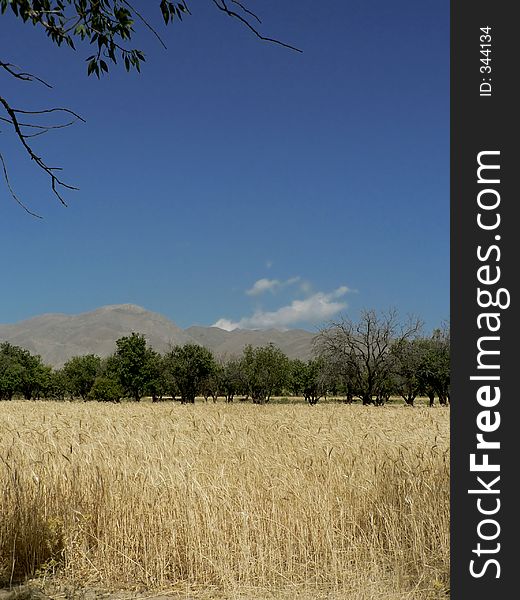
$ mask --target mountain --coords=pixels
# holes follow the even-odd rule
[[[0,340],[5,340],[29,350],[33,353],[41,355],[44,362],[56,366],[60,366],[74,355],[94,353],[104,357],[114,352],[116,339],[135,331],[144,334],[151,345],[160,352],[168,351],[170,345],[181,344],[192,340],[177,326],[167,318],[134,305],[124,304],[103,307],[99,309],[77,315],[53,314],[42,315],[13,325],[0,325]]]
[[[219,356],[240,355],[246,343],[259,346],[272,342],[290,357],[306,359],[311,356],[314,335],[308,331],[295,329],[286,331],[270,330],[235,330],[230,332],[214,327],[193,326],[183,330],[165,316],[131,304],[104,306],[96,310],[75,315],[57,314],[45,314],[14,324],[0,326],[0,341],[8,341],[41,356],[45,363],[59,367],[73,356],[92,353],[106,357],[114,351],[116,339],[134,332],[142,333],[153,348],[162,353],[168,351],[172,346],[189,342],[203,345]]]
[[[253,346],[262,346],[272,342],[291,358],[299,358],[305,360],[311,357],[314,334],[304,330],[298,329],[281,331],[276,329],[262,330],[248,330],[238,329],[231,331],[227,331],[214,327],[201,327],[193,326],[184,331],[199,344],[207,347],[213,351],[216,355],[229,356],[241,354],[244,347],[249,344]]]

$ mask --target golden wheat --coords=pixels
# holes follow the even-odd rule
[[[371,407],[336,405],[209,405],[60,403],[15,401],[0,403],[0,577],[5,582],[54,573],[83,585],[201,589],[241,597],[261,598],[260,590],[280,590],[280,597],[302,597],[303,590],[331,590],[337,598],[427,599],[446,597],[449,562],[449,410],[439,408]]]

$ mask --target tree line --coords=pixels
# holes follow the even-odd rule
[[[436,397],[442,405],[450,402],[450,347],[448,326],[438,328],[429,336],[421,336],[421,324],[417,319],[400,323],[394,311],[379,314],[374,311],[364,311],[357,323],[345,318],[322,329],[315,339],[312,358],[307,361],[291,359],[272,344],[260,347],[246,346],[240,356],[217,357],[205,347],[191,343],[174,346],[168,353],[160,354],[149,346],[143,334],[133,333],[117,340],[114,353],[105,358],[92,354],[72,357],[60,370],[43,364],[41,357],[8,342],[0,343],[0,400],[10,400],[18,396],[27,399],[76,399],[117,402],[125,398],[139,401],[147,395],[154,401],[178,399],[183,403],[194,403],[197,396],[216,402],[219,397],[230,403],[236,398],[264,405],[274,396],[302,396],[311,406],[326,396],[341,397],[346,402],[360,401],[364,404],[383,405],[393,396],[400,396],[406,404],[412,405],[418,396],[427,396],[432,406]]]

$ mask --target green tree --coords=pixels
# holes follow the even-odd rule
[[[244,389],[244,377],[242,372],[240,359],[236,358],[230,358],[222,362],[222,374],[221,387],[222,391],[225,396],[228,403],[233,402],[235,395],[243,391]]]
[[[63,368],[63,372],[66,378],[68,390],[73,396],[80,397],[85,400],[88,396],[96,378],[100,372],[101,368],[101,357],[90,353],[89,355],[75,356],[65,363]]]
[[[214,358],[210,350],[199,345],[188,343],[182,346],[176,346],[168,353],[164,356],[165,368],[171,376],[175,387],[180,393],[182,403],[194,403],[196,397],[201,391],[203,383],[209,375],[213,373],[216,366]]]
[[[37,399],[44,395],[49,383],[50,374],[53,369],[43,364],[41,357],[38,355],[33,355],[27,350],[21,348],[20,357],[20,363],[22,367],[20,386],[19,390],[26,400]]]
[[[223,365],[214,361],[214,363],[211,372],[201,381],[201,392],[206,402],[210,396],[215,404],[223,391],[223,384],[225,372],[225,369]]]
[[[302,387],[304,397],[310,405],[314,405],[327,393],[327,374],[325,368],[325,361],[321,358],[317,358],[310,360],[304,364],[302,381],[303,385]]]
[[[171,369],[171,353],[167,353],[163,358],[163,369],[162,378],[164,389],[165,395],[170,396],[174,401],[180,392],[177,382]]]
[[[116,342],[116,350],[114,364],[121,385],[125,393],[136,401],[139,401],[146,391],[151,382],[154,375],[154,365],[156,353],[150,348],[147,345],[144,335],[134,332],[129,336],[120,337]]]
[[[21,387],[24,368],[22,357],[25,351],[21,348],[13,345],[8,342],[3,342],[0,346],[0,400],[11,400],[15,394],[21,392]]]
[[[304,362],[298,359],[290,361],[288,382],[288,386],[290,390],[294,395],[298,396],[302,395],[310,405],[315,405],[327,392],[330,382],[328,375],[327,366],[325,360],[320,357]]]
[[[303,395],[304,382],[305,378],[305,363],[299,359],[293,359],[289,361],[288,370],[287,387],[292,396],[299,396]]]
[[[424,349],[422,362],[419,366],[418,376],[421,382],[423,391],[429,398],[432,407],[436,395],[441,405],[447,405],[450,401],[450,334],[448,326],[435,330],[431,338],[423,340]]]
[[[48,385],[46,391],[46,397],[49,398],[63,401],[69,392],[68,379],[63,370],[64,369],[59,369],[55,370],[52,370],[49,377]]]
[[[379,380],[375,389],[376,393],[374,403],[377,406],[381,406],[388,402],[391,396],[397,394],[396,381],[394,371],[393,371],[392,362],[389,369],[383,377]]]
[[[262,404],[267,403],[276,392],[281,392],[289,379],[289,375],[290,365],[289,360],[283,352],[272,344],[265,346],[253,348],[250,344],[244,350],[241,363],[243,372],[245,376],[247,384],[247,390],[252,399],[253,403]]]
[[[119,382],[115,379],[106,375],[98,375],[96,378],[89,392],[89,399],[105,402],[120,402],[121,398],[123,395],[123,389]]]
[[[146,385],[145,390],[146,394],[152,397],[152,401],[157,402],[166,393],[167,389],[165,378],[163,357],[158,353],[152,350],[150,350],[148,361],[148,382]]]
[[[0,398],[11,399],[16,394],[20,393],[28,400],[42,397],[46,394],[50,381],[52,371],[51,367],[44,365],[39,355],[33,355],[26,349],[13,345],[8,342],[5,342],[0,345]]]
[[[425,347],[422,339],[415,339],[411,340],[404,340],[400,343],[393,346],[391,353],[394,360],[393,375],[392,380],[396,391],[404,400],[408,405],[413,406],[416,397],[421,393],[423,386],[420,376],[419,371],[424,359]]]
[[[137,9],[132,3],[125,0],[0,0],[0,15],[9,11],[15,17],[44,31],[50,41],[59,46],[63,45],[74,49],[82,43],[89,48],[89,54],[86,58],[87,74],[99,77],[109,72],[109,68],[119,61],[127,71],[135,69],[139,72],[145,57],[143,50],[132,46],[133,36],[140,31],[151,33],[166,48],[160,35],[150,22],[150,16],[159,11],[166,26],[191,14],[186,0],[154,0]],[[19,107],[11,104],[8,99],[0,95],[0,119],[12,127],[12,133],[30,159],[48,178],[52,192],[62,204],[66,205],[62,191],[78,189],[62,180],[55,167],[51,167],[31,145],[31,134],[40,134],[55,129],[69,126],[83,118],[70,109],[58,108],[25,111]],[[257,27],[261,20],[244,3],[233,0],[207,0],[220,12],[245,26],[260,39],[296,50],[293,46],[261,34]],[[21,82],[34,82],[51,87],[46,81],[16,66],[5,57],[0,57],[0,72]],[[5,158],[0,151],[0,161],[7,187],[13,199],[32,215],[39,216],[29,210],[16,194],[10,183]],[[61,121],[43,123],[32,118],[46,116],[64,117]]]

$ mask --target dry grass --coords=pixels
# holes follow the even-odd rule
[[[183,598],[198,596],[221,598],[326,598],[409,600],[446,598],[449,562],[449,410],[441,409],[331,405],[305,406],[121,404],[0,402],[0,577],[6,583],[28,577],[48,578],[55,572],[71,585],[180,590]]]

